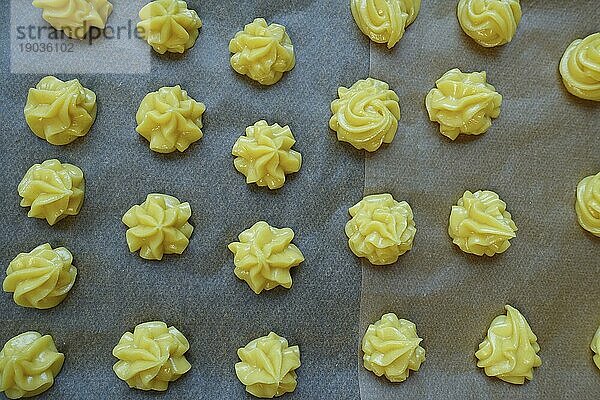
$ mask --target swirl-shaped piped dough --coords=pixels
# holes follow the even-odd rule
[[[347,142],[359,150],[364,149],[371,152],[375,151],[384,143],[391,143],[396,134],[400,117],[400,107],[398,102],[399,98],[394,91],[389,89],[388,83],[371,78],[358,81],[349,88],[342,87],[338,88],[338,99],[334,100],[331,105],[332,116],[329,123],[330,128],[336,132],[339,141]]]
[[[280,229],[272,227],[264,221],[259,221],[250,228],[242,232],[238,237],[241,242],[233,242],[228,245],[229,250],[234,254],[235,274],[238,278],[244,280],[257,295],[264,290],[270,290],[280,285],[286,288],[292,287],[292,280],[289,269],[296,266],[305,260],[303,254],[292,242],[295,233],[289,228]]]
[[[67,36],[78,39],[83,39],[91,27],[95,27],[100,29],[104,29],[107,20],[113,9],[112,4],[106,0],[33,0],[33,6],[42,9],[42,17],[57,30],[63,30]]]
[[[521,8],[519,0],[460,0],[457,9],[457,16],[462,29],[466,34],[482,46],[487,47],[493,47],[503,45],[510,42],[513,38],[515,34],[522,15]]]
[[[301,166],[302,158],[300,153],[291,149],[296,141],[288,125],[283,127],[278,124],[269,125],[266,121],[262,120],[247,128],[245,136],[238,138],[233,147],[232,154],[236,157],[234,161],[235,168],[246,176],[246,183],[255,183],[259,186],[267,186],[271,189],[277,189],[283,186],[286,179],[284,175],[298,172]]]
[[[186,1],[178,0],[156,0],[147,4],[140,10],[139,15],[141,21],[136,25],[141,35],[156,52],[163,54],[167,52],[178,53],[183,53],[188,49],[193,47],[199,35],[199,30],[202,26],[202,22],[195,10],[188,10]]]
[[[128,383],[129,387],[144,390],[166,391],[169,383],[174,381],[190,370],[191,366],[184,355],[189,349],[189,343],[183,334],[173,326],[169,327],[163,322],[155,321],[140,324],[136,326],[133,333],[125,332],[111,354],[120,360],[114,364],[113,369],[118,377]]]
[[[284,26],[277,24],[267,25],[266,19],[258,18],[245,26],[243,31],[238,32],[229,44],[229,51],[233,54],[230,61],[232,68],[240,74],[247,76],[263,85],[272,85],[279,81],[285,72],[292,70],[295,65],[295,59],[294,48]]]
[[[463,73],[458,69],[452,69],[444,74],[441,78],[436,81],[436,87],[429,92],[426,97],[426,107],[431,121],[439,123],[441,133],[453,140],[457,138],[459,134],[478,135],[487,131],[491,125],[491,118],[499,117],[502,100],[502,96],[496,92],[494,87],[486,82],[486,72]]]
[[[411,249],[416,230],[411,207],[406,201],[398,202],[394,200],[391,194],[368,195],[348,210],[352,218],[346,225],[345,230],[351,250],[357,257],[366,257],[373,265],[386,265],[396,262],[399,256]]]
[[[182,254],[187,247],[194,228],[188,221],[192,212],[189,203],[182,203],[175,197],[163,194],[148,194],[146,200],[140,205],[135,205],[128,210],[122,218],[122,222],[129,228],[125,234],[130,252],[135,252],[139,250],[140,257],[150,260],[162,260],[164,254]]]
[[[188,96],[187,92],[178,85],[174,87],[164,87],[155,92],[148,93],[142,101],[136,114],[137,127],[136,131],[148,141],[152,150],[160,153],[181,152],[185,151],[190,145],[203,137],[202,129],[202,115],[206,109],[205,105]]]
[[[51,225],[70,215],[77,215],[83,203],[85,183],[82,170],[76,166],[66,163],[62,163],[55,159],[45,161],[41,164],[35,164],[29,169],[18,186],[18,193],[22,198],[20,205],[24,207],[31,207],[28,213],[29,217],[44,219]]]
[[[95,120],[97,111],[96,96],[91,90],[83,87],[77,79],[64,82],[52,76],[46,76],[33,88],[29,89],[27,100],[24,110],[26,122],[35,135],[55,145],[64,145],[72,142],[76,139],[87,134]]]
[[[599,369],[600,369],[600,327],[599,327],[594,336],[591,343],[590,347],[593,352],[594,352],[593,359],[594,362]]]
[[[566,88],[571,94],[584,99],[596,101],[600,101],[600,31],[588,36],[583,39],[578,39],[572,42],[566,50],[561,59],[559,69],[564,84]]]
[[[453,206],[449,220],[448,232],[454,243],[459,246],[462,251],[480,256],[484,255],[491,256],[506,251],[510,245],[509,239],[516,237],[517,227],[513,221],[511,215],[506,209],[506,205],[497,194],[491,191],[478,191],[474,193],[467,191],[458,201],[456,206]]]
[[[407,26],[411,24],[416,18],[420,10],[421,0],[351,0],[351,11],[354,19],[360,30],[373,41],[377,43],[386,43],[388,48],[392,48],[402,37]]]
[[[507,314],[498,316],[492,321],[485,339],[479,346],[479,350],[474,354],[478,360],[477,366],[484,369],[487,376],[492,376],[513,384],[523,384],[527,380],[533,380],[533,368],[542,365],[541,359],[537,354],[540,349],[535,335],[523,315],[516,309],[506,304]]]
[[[363,360],[364,367],[378,376],[384,375],[392,382],[402,382],[408,378],[410,370],[417,371],[425,360],[425,351],[420,345],[422,339],[418,337],[415,324],[405,319],[400,319],[393,313],[389,313],[382,316],[380,320],[369,326],[362,340]]]
[[[579,223],[585,230],[600,238],[600,171],[598,174],[587,177],[580,181],[577,187],[576,204],[576,211]]]
[[[49,389],[53,384],[55,378],[61,370],[64,362],[64,354],[58,352],[52,337],[48,335],[43,336],[37,332],[30,331],[21,334],[9,340],[0,352],[0,390],[10,399],[18,399],[24,397],[33,397]]]
[[[13,294],[13,298],[16,304],[25,307],[45,309],[54,307],[63,301],[74,284],[77,273],[76,267],[72,265],[73,257],[69,250],[63,247],[52,249],[51,245],[47,243],[37,247],[28,253],[21,253],[10,262],[3,285],[3,290]]]
[[[268,335],[253,340],[244,347],[237,350],[238,357],[241,361],[235,364],[236,374],[241,383],[246,386],[246,391],[259,398],[273,398],[294,391],[297,385],[295,370],[301,366],[299,346],[289,346],[287,340],[271,331]]]

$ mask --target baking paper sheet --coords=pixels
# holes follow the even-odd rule
[[[599,1],[522,1],[523,19],[511,44],[495,49],[485,49],[463,34],[455,15],[456,1],[424,1],[419,16],[392,52],[377,44],[371,47],[371,76],[388,81],[401,97],[402,117],[399,131],[392,145],[366,158],[366,194],[389,192],[398,200],[407,200],[413,208],[417,229],[414,248],[390,268],[376,268],[363,264],[361,307],[361,332],[385,312],[393,312],[416,323],[428,356],[420,371],[399,386],[391,384],[361,368],[359,374],[362,399],[430,398],[435,399],[594,399],[600,397],[600,373],[593,363],[589,344],[600,323],[600,241],[579,227],[574,210],[576,184],[584,177],[600,172],[600,104],[575,98],[563,89],[558,70],[559,59],[570,42],[600,30]],[[425,95],[445,71],[457,67],[464,71],[487,71],[489,81],[503,96],[502,112],[486,135],[452,141],[439,134],[438,125],[429,121],[424,103]],[[486,376],[476,365],[474,354],[494,317],[503,313],[505,303],[517,307],[529,321],[541,347],[542,366],[534,371],[534,381],[517,387]],[[508,205],[519,230],[506,253],[490,258],[465,255],[451,241],[446,231],[450,210],[465,190],[476,191],[482,189],[495,190]]]

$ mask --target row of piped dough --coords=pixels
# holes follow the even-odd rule
[[[132,388],[143,390],[166,391],[170,383],[180,378],[192,368],[185,356],[190,347],[188,340],[178,329],[158,320],[137,325],[133,332],[124,333],[112,353],[118,360],[113,367],[115,374]],[[542,365],[536,336],[523,316],[516,308],[506,305],[506,315],[499,315],[492,322],[485,338],[474,355],[478,359],[477,366],[484,369],[485,374],[513,384],[521,384],[533,379],[533,369]],[[4,392],[8,398],[15,399],[37,395],[49,389],[62,368],[66,356],[59,352],[51,336],[29,331],[8,340],[0,353],[0,392]],[[273,332],[253,340],[236,352],[240,360],[235,365],[236,375],[249,393],[260,398],[274,398],[293,391],[297,388],[297,369],[301,366],[299,346],[289,346],[287,340]],[[415,324],[405,319],[400,319],[393,313],[388,313],[369,326],[362,340],[363,362],[364,367],[378,376],[384,376],[392,382],[403,382],[409,377],[410,371],[418,371],[425,360],[425,349],[421,346],[422,340],[418,335]],[[596,366],[600,369],[600,327],[590,345]]]

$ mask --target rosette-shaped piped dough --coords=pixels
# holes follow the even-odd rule
[[[349,88],[341,87],[337,91],[339,98],[333,101],[331,105],[332,116],[329,123],[330,128],[336,132],[338,140],[349,143],[359,150],[364,149],[371,152],[375,151],[384,143],[391,143],[396,134],[400,117],[400,107],[398,102],[399,98],[394,91],[389,89],[388,83],[371,78],[359,80]]]
[[[388,48],[392,48],[402,37],[407,26],[411,24],[416,18],[420,10],[421,0],[351,0],[351,11],[355,21],[361,31],[373,41],[377,43],[386,43]]]
[[[527,380],[533,380],[533,368],[542,365],[541,359],[537,354],[540,350],[536,336],[532,331],[528,323],[521,313],[513,307],[506,305],[507,314],[498,316],[492,322],[488,330],[487,337],[479,346],[479,350],[474,354],[478,360],[477,366],[484,369],[487,376],[496,377],[504,381],[515,384],[523,384]]]
[[[21,253],[10,262],[3,285],[4,291],[12,293],[15,303],[24,307],[46,309],[54,307],[63,301],[74,284],[77,273],[76,267],[72,264],[73,258],[69,250],[63,247],[52,249],[51,245],[47,243],[37,247],[28,253]]]
[[[285,175],[298,172],[301,166],[302,158],[300,153],[291,149],[296,141],[288,125],[283,127],[278,124],[270,125],[265,121],[260,121],[246,129],[246,134],[237,139],[231,152],[236,157],[234,161],[235,168],[246,176],[246,183],[255,183],[259,186],[267,186],[271,189],[277,189],[283,186],[285,182]]]
[[[491,191],[478,191],[474,193],[466,191],[463,196],[458,200],[457,205],[452,207],[448,231],[453,243],[459,246],[462,251],[480,256],[484,255],[491,256],[506,251],[510,245],[509,239],[516,237],[517,226],[513,221],[511,215],[506,209],[506,203],[501,200],[497,194]]]
[[[486,47],[493,47],[503,45],[510,42],[513,38],[515,34],[522,15],[521,8],[519,0],[460,0],[458,4],[457,13],[459,22],[463,31],[480,45]]]
[[[91,27],[95,27],[101,29],[105,28],[106,22],[113,9],[112,4],[106,0],[34,0],[32,4],[36,7],[42,9],[42,17],[57,30],[63,30],[67,36],[78,39],[83,39]]]
[[[74,165],[63,163],[55,159],[45,161],[41,164],[35,164],[29,169],[18,186],[18,193],[22,198],[20,205],[24,207],[31,207],[28,213],[29,217],[44,219],[51,225],[70,215],[78,214],[84,200],[84,191],[85,183],[82,170]]]
[[[163,87],[156,92],[152,92],[146,95],[140,105],[136,115],[137,126],[136,131],[148,141],[152,150],[161,153],[170,153],[176,151],[183,152],[192,144],[203,137],[202,129],[202,115],[206,109],[205,105],[188,96],[187,92],[178,85],[174,87]]]
[[[9,340],[0,352],[0,390],[10,399],[16,399],[35,396],[49,389],[53,384],[55,378],[61,370],[64,362],[64,354],[58,352],[52,337],[48,335],[43,336],[37,332],[30,331],[21,334]]]
[[[459,134],[478,135],[487,131],[491,125],[491,119],[499,117],[502,100],[502,96],[496,92],[494,87],[486,82],[486,72],[463,73],[458,69],[452,69],[444,74],[441,78],[436,81],[436,87],[429,92],[426,97],[426,107],[431,121],[439,123],[441,133],[453,140],[457,138]]]
[[[228,249],[234,254],[235,274],[238,278],[244,280],[257,295],[264,290],[270,290],[280,285],[288,289],[293,285],[289,269],[300,264],[305,259],[302,253],[292,242],[295,233],[289,228],[280,229],[272,227],[264,221],[260,221],[239,235],[240,242],[229,243]]]
[[[191,366],[184,355],[189,349],[189,343],[183,334],[173,326],[169,327],[163,322],[154,321],[140,324],[136,326],[133,333],[129,332],[124,333],[112,353],[119,361],[114,364],[113,369],[118,377],[128,383],[129,387],[144,390],[166,391],[169,383],[174,381],[190,370]]]
[[[411,207],[406,201],[398,202],[389,194],[368,195],[348,210],[352,218],[346,225],[345,232],[348,237],[349,246],[355,255],[359,257],[366,257],[373,265],[385,265],[395,263],[399,256],[411,249],[416,230]]]
[[[230,61],[232,68],[240,74],[245,75],[263,85],[272,85],[279,81],[285,72],[292,70],[295,65],[295,56],[293,46],[284,26],[277,24],[267,25],[266,19],[258,18],[251,23],[246,25],[243,31],[238,32],[229,44],[229,51],[233,54]]]
[[[236,374],[241,383],[246,386],[246,391],[259,398],[273,398],[294,391],[297,385],[295,370],[301,366],[299,346],[289,346],[286,339],[270,331],[268,335],[255,339],[242,348],[238,349],[237,354],[241,361],[235,364]]]
[[[593,359],[594,362],[599,369],[600,369],[600,327],[599,327],[594,336],[591,343],[590,347],[593,352],[594,352]]]
[[[600,32],[588,36],[583,39],[578,39],[572,42],[566,50],[560,62],[559,70],[564,84],[567,90],[572,94],[583,99],[596,101],[600,101]]]
[[[193,47],[199,35],[199,30],[202,26],[202,22],[195,10],[188,10],[186,1],[176,0],[156,0],[147,4],[140,10],[139,15],[141,21],[136,25],[141,35],[156,52],[163,54],[167,52],[178,53],[183,53],[188,49]]]
[[[27,100],[24,110],[26,122],[35,135],[55,145],[64,145],[72,142],[76,139],[87,134],[95,120],[97,111],[96,96],[91,90],[83,87],[77,79],[64,82],[52,76],[46,76],[33,88],[29,89]]]
[[[129,228],[125,234],[130,252],[135,252],[139,250],[140,257],[150,260],[161,260],[164,254],[182,254],[189,244],[189,239],[193,231],[193,227],[188,221],[191,216],[191,208],[188,202],[182,203],[175,197],[163,194],[149,194],[144,202],[140,205],[135,205],[128,210],[122,218],[122,222]]]
[[[576,211],[579,223],[585,230],[600,238],[600,173],[597,174],[587,177],[580,181],[577,187],[576,204]]]
[[[415,324],[405,319],[400,319],[393,313],[389,313],[382,316],[380,320],[369,326],[362,340],[363,360],[364,367],[378,376],[384,376],[392,382],[402,382],[408,378],[410,370],[417,371],[425,360],[425,351],[420,345],[422,339],[418,337]]]

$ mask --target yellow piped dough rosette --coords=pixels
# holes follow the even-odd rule
[[[140,205],[135,205],[128,210],[122,218],[122,222],[129,228],[125,234],[130,252],[135,252],[139,250],[140,257],[150,260],[162,260],[164,254],[182,254],[187,247],[194,227],[188,222],[192,212],[189,203],[182,203],[175,197],[163,194],[149,194],[144,202]]]
[[[396,93],[389,89],[388,83],[372,78],[356,81],[350,88],[340,87],[338,91],[338,99],[334,100],[331,105],[332,116],[329,123],[330,128],[337,133],[338,141],[347,142],[359,150],[364,149],[371,152],[375,151],[384,143],[391,143],[396,135],[400,113],[399,99]]]
[[[295,370],[301,366],[299,346],[289,346],[286,339],[270,331],[268,335],[255,339],[237,351],[238,356],[241,361],[235,364],[236,374],[241,383],[246,386],[246,391],[259,398],[273,398],[294,391],[297,385]]]
[[[411,249],[416,231],[412,210],[408,202],[398,202],[389,194],[368,195],[348,210],[352,219],[346,224],[345,232],[348,237],[349,246],[354,254],[359,257],[366,257],[373,265],[385,265],[395,263],[400,256]]]
[[[27,100],[24,110],[25,120],[34,134],[54,145],[63,145],[68,144],[88,133],[95,120],[97,112],[96,95],[90,90],[82,86],[77,79],[64,82],[52,76],[46,76],[33,88],[29,89]]]
[[[70,215],[77,215],[83,203],[85,182],[82,170],[74,165],[63,163],[55,159],[45,161],[41,164],[35,164],[29,169],[18,186],[18,193],[22,198],[20,205],[24,207],[31,207],[28,213],[29,217],[44,219],[51,225]]]
[[[53,339],[50,335],[42,336],[39,332],[28,331],[8,340],[0,352],[0,390],[10,399],[16,399],[36,396],[46,391],[53,385],[55,378],[61,370],[64,362],[64,354],[58,352]]]
[[[232,68],[240,74],[245,75],[263,85],[272,85],[279,81],[285,72],[292,70],[296,63],[293,45],[285,27],[275,23],[268,25],[265,19],[258,18],[245,26],[243,31],[238,32],[229,44],[229,51],[233,54],[230,61]]]
[[[445,73],[441,78],[436,81],[436,88],[431,89],[426,98],[426,107],[431,121],[439,123],[441,133],[454,141],[459,134],[478,135],[487,131],[491,125],[491,119],[499,117],[503,97],[496,91],[494,87],[486,82],[486,72],[463,73],[456,68]]]
[[[151,150],[161,153],[170,153],[176,151],[183,152],[192,144],[203,137],[202,128],[202,116],[206,109],[205,105],[188,96],[187,92],[178,85],[174,87],[164,87],[155,92],[148,93],[142,101],[136,114],[137,125],[136,130],[140,135],[150,142]]]
[[[228,245],[229,250],[234,254],[235,274],[238,278],[244,280],[257,295],[264,290],[270,290],[280,285],[289,289],[292,285],[292,279],[289,270],[304,261],[304,257],[302,253],[292,242],[295,233],[289,228],[280,229],[272,227],[264,221],[259,221],[250,228],[242,232],[239,236],[239,242],[234,242]]]
[[[129,387],[144,390],[166,391],[169,383],[174,381],[190,370],[191,366],[184,355],[189,349],[189,343],[183,334],[173,326],[169,327],[163,322],[154,321],[140,324],[136,326],[133,333],[129,332],[124,333],[112,353],[119,361],[114,364],[113,369],[116,375],[127,383]]]
[[[32,4],[36,7],[42,9],[42,17],[57,30],[63,30],[67,36],[78,39],[83,39],[91,27],[95,27],[100,29],[104,29],[108,18],[113,10],[112,4],[106,0],[34,0]]]
[[[513,38],[515,34],[522,15],[521,7],[519,0],[460,0],[457,9],[457,16],[462,29],[466,34],[482,46],[487,47],[493,47],[503,45],[510,42]]]
[[[448,232],[453,241],[462,251],[480,256],[484,255],[491,256],[506,251],[510,245],[509,239],[516,237],[517,226],[513,221],[511,215],[506,209],[506,203],[501,200],[497,194],[491,191],[478,191],[474,193],[466,191],[463,196],[458,200],[457,205],[452,207],[449,223]]]
[[[360,30],[373,41],[377,43],[386,43],[388,48],[392,48],[402,37],[407,26],[411,24],[416,18],[420,10],[421,0],[351,0],[351,11],[354,19]]]
[[[199,35],[199,30],[202,26],[202,22],[195,10],[188,10],[186,1],[176,0],[156,0],[147,4],[140,10],[139,15],[141,21],[136,25],[141,35],[157,53],[162,54],[167,52],[178,53],[183,53],[188,49],[193,47]]]
[[[532,331],[527,321],[518,310],[506,304],[507,314],[498,316],[492,321],[485,339],[479,346],[479,350],[474,354],[478,360],[477,366],[484,369],[487,376],[494,377],[513,384],[523,384],[527,380],[533,380],[533,368],[541,366],[542,362],[537,354],[540,349],[536,336]]]
[[[576,211],[579,223],[585,230],[600,238],[600,171],[598,174],[587,177],[580,181],[577,187],[576,202]]]
[[[68,249],[61,247],[54,249],[47,243],[37,247],[28,253],[21,253],[10,262],[3,285],[3,290],[13,294],[14,302],[20,306],[41,309],[48,309],[54,307],[63,301],[73,286],[77,275],[77,269],[72,263],[73,259],[72,255]]]
[[[246,134],[237,139],[232,150],[232,155],[236,156],[234,163],[235,168],[246,176],[246,183],[255,183],[259,186],[266,186],[270,189],[277,189],[283,186],[286,180],[285,175],[297,172],[301,169],[302,159],[301,154],[290,148],[297,142],[288,126],[282,127],[278,124],[269,125],[264,119],[246,129]]]
[[[594,352],[593,359],[594,362],[598,368],[599,370],[600,368],[600,327],[599,327],[594,336],[591,343],[590,347],[593,352]]]
[[[364,367],[378,376],[384,376],[392,382],[403,382],[408,378],[410,371],[418,371],[421,365],[425,360],[425,351],[420,345],[422,339],[418,337],[415,324],[405,319],[400,319],[393,313],[389,313],[382,316],[380,320],[369,326],[362,340],[363,362]]]
[[[567,90],[572,94],[583,99],[596,101],[600,101],[600,31],[588,36],[583,39],[578,39],[572,42],[566,50],[561,59],[559,69],[564,84]]]

